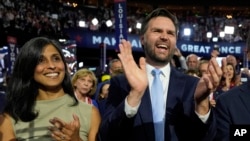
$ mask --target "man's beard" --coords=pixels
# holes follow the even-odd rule
[[[144,51],[146,56],[147,56],[154,62],[158,64],[164,64],[162,65],[168,64],[171,60],[172,56],[173,58],[173,53],[169,52],[171,53],[167,56],[163,58],[159,56],[158,57],[154,50],[150,50],[149,48],[145,47],[144,46]]]

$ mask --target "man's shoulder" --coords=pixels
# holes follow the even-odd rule
[[[236,86],[230,89],[229,91],[225,92],[218,97],[218,99],[223,99],[223,101],[227,100],[232,101],[230,100],[235,100],[239,98],[239,96],[245,96],[250,97],[250,83],[248,82],[246,83],[244,83],[238,86]]]

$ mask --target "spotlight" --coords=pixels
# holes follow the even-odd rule
[[[207,34],[207,38],[212,38],[212,32],[207,32],[206,36]]]
[[[232,26],[225,26],[224,30],[225,34],[234,34],[234,27]]]
[[[225,32],[221,31],[219,34],[219,35],[221,38],[225,37]]]
[[[107,20],[106,22],[106,26],[109,27],[111,27],[113,24],[111,20]]]
[[[94,26],[96,26],[99,22],[97,18],[93,18],[92,21],[91,21]]]
[[[189,28],[184,28],[184,36],[190,36],[191,34],[191,29]]]
[[[139,22],[137,22],[136,27],[137,29],[141,29],[142,24]]]
[[[218,42],[218,37],[213,37],[212,40],[214,42]]]
[[[86,27],[86,22],[81,20],[80,22],[79,20],[79,27]]]

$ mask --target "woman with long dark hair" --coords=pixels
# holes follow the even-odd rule
[[[6,105],[0,119],[0,140],[6,141],[25,140],[35,140],[44,141],[57,140],[92,141],[96,140],[96,136],[100,122],[100,116],[98,110],[93,106],[83,103],[78,102],[74,94],[69,73],[67,71],[66,62],[58,42],[44,37],[36,37],[27,42],[21,49],[16,60],[7,89],[7,98]]]

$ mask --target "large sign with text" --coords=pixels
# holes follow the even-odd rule
[[[220,54],[220,56],[225,56],[229,54],[231,54],[239,57],[242,56],[243,56],[244,49],[245,47],[245,43],[242,42],[238,43],[223,43],[225,42],[217,43],[213,43],[195,42],[190,42],[178,41],[177,45],[181,52],[188,54],[192,53],[196,54],[200,56],[210,56],[211,51],[212,51],[215,44],[219,46]]]
[[[100,44],[102,44],[102,43],[106,45],[106,49],[108,50],[110,49],[117,50],[116,46],[115,48],[116,42],[116,41],[115,37],[113,33],[107,33],[95,32],[91,32],[83,30],[75,29],[69,29],[71,30],[66,30],[67,34],[69,35],[71,39],[75,40],[78,47],[91,48],[96,48],[98,49]],[[142,51],[142,47],[138,35],[128,34],[128,39],[131,43],[134,51]]]
[[[246,43],[244,42],[231,43],[227,42],[219,42],[215,43],[211,42],[210,43],[206,42],[201,42],[181,41],[177,41],[177,46],[183,54],[187,55],[191,53],[195,53],[199,56],[208,57],[213,49],[214,45],[218,45],[220,49],[220,55],[221,57],[225,56],[229,54],[235,55],[237,57],[243,57],[244,48],[246,47]],[[107,33],[93,32],[77,30],[68,30],[70,31],[65,31],[69,34],[70,38],[76,40],[76,43],[78,47],[83,48],[98,48],[101,43],[105,43],[107,50],[111,49],[116,50],[117,48],[115,47],[116,43],[115,36],[111,33]],[[128,40],[131,42],[133,51],[142,51],[142,46],[138,35],[130,34],[128,34]]]

